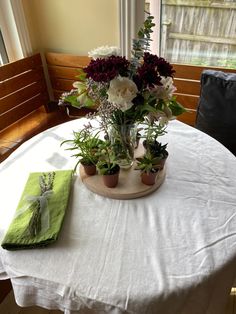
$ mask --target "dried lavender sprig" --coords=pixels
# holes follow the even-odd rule
[[[30,220],[28,227],[28,230],[31,237],[35,236],[40,232],[41,228],[41,221],[40,208],[40,204],[39,200],[37,200],[35,206],[34,211],[33,209],[33,214]]]
[[[46,173],[43,173],[42,176],[39,177],[39,183],[41,191],[41,195],[47,191],[51,190],[53,189],[53,185],[55,174],[55,172],[52,172],[48,173],[48,178]]]
[[[28,227],[28,229],[30,236],[36,236],[40,231],[42,226],[41,225],[41,214],[40,201],[38,200],[36,200],[34,204],[33,214],[32,214]],[[55,176],[55,172],[52,172],[48,173],[48,175],[45,173],[43,173],[39,178],[40,191],[41,190],[40,196],[42,196],[45,192],[50,191],[53,189],[54,180]]]
[[[109,83],[107,82],[96,82],[89,78],[86,83],[87,88],[88,92],[88,95],[93,99],[100,103],[102,102],[106,102],[107,100],[107,93],[106,93],[109,87]]]

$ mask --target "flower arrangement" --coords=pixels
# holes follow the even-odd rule
[[[107,138],[111,140],[111,128],[115,129],[115,140],[112,144],[121,152],[123,148],[132,160],[133,158],[131,151],[130,141],[131,137],[129,131],[136,124],[145,122],[146,126],[144,130],[145,135],[150,139],[151,135],[164,134],[169,120],[183,113],[185,110],[176,100],[173,94],[176,89],[173,83],[173,76],[175,72],[171,64],[162,58],[150,53],[150,36],[154,25],[152,16],[148,16],[143,26],[138,33],[138,38],[133,40],[132,55],[130,60],[123,56],[121,56],[118,48],[105,46],[94,49],[89,54],[91,60],[87,67],[80,71],[78,79],[73,85],[74,89],[67,93],[62,94],[58,105],[68,104],[80,108],[97,106],[97,112],[88,116],[90,118],[99,117],[100,126],[101,130],[105,132]]]

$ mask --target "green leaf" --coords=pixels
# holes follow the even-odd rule
[[[87,108],[94,106],[95,102],[92,98],[91,98],[85,93],[82,94],[77,97],[77,102],[80,103],[80,107],[89,107]]]
[[[85,81],[86,81],[87,74],[82,70],[84,69],[78,69],[79,74],[75,76],[77,77],[76,78],[80,79],[79,80],[84,82]]]
[[[65,98],[65,102],[67,102],[71,104],[71,105],[76,107],[80,107],[80,103],[78,103],[77,98],[77,96],[75,95],[70,95],[66,97]]]
[[[156,112],[156,109],[150,105],[148,104],[144,104],[142,107],[141,111],[143,112],[147,111],[148,112]]]
[[[173,116],[178,116],[184,113],[185,112],[187,112],[187,110],[179,103],[175,100],[174,100],[170,102],[169,107],[171,109]]]

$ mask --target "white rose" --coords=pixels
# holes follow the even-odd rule
[[[156,88],[152,89],[152,93],[156,96],[156,98],[165,100],[167,101],[171,99],[176,88],[173,84],[173,80],[172,77],[161,77],[161,80],[162,86],[156,86],[154,87]]]
[[[111,46],[102,46],[97,48],[96,48],[88,52],[88,56],[94,58],[92,59],[102,58],[106,58],[113,55],[115,56],[119,56],[120,54],[120,49],[117,47]]]
[[[125,111],[129,109],[133,106],[132,100],[136,97],[138,90],[136,84],[131,80],[126,77],[123,77],[119,76],[111,80],[109,88],[107,92],[108,96],[108,101],[119,106],[119,108],[123,111]]]

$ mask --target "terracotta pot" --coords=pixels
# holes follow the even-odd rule
[[[89,176],[95,175],[96,173],[96,165],[92,164],[90,165],[86,165],[82,164],[84,168],[85,173]]]
[[[167,152],[167,156],[161,160],[160,161],[159,166],[160,164],[160,169],[161,171],[164,167],[166,161],[168,157],[168,153]]]
[[[156,178],[158,171],[156,172],[153,173],[153,172],[148,173],[144,172],[141,173],[141,179],[142,183],[146,184],[147,185],[154,185],[156,181]]]
[[[103,176],[103,181],[106,186],[110,188],[113,188],[117,186],[119,178],[119,172],[117,172],[117,173],[109,175],[103,175],[102,178]]]

